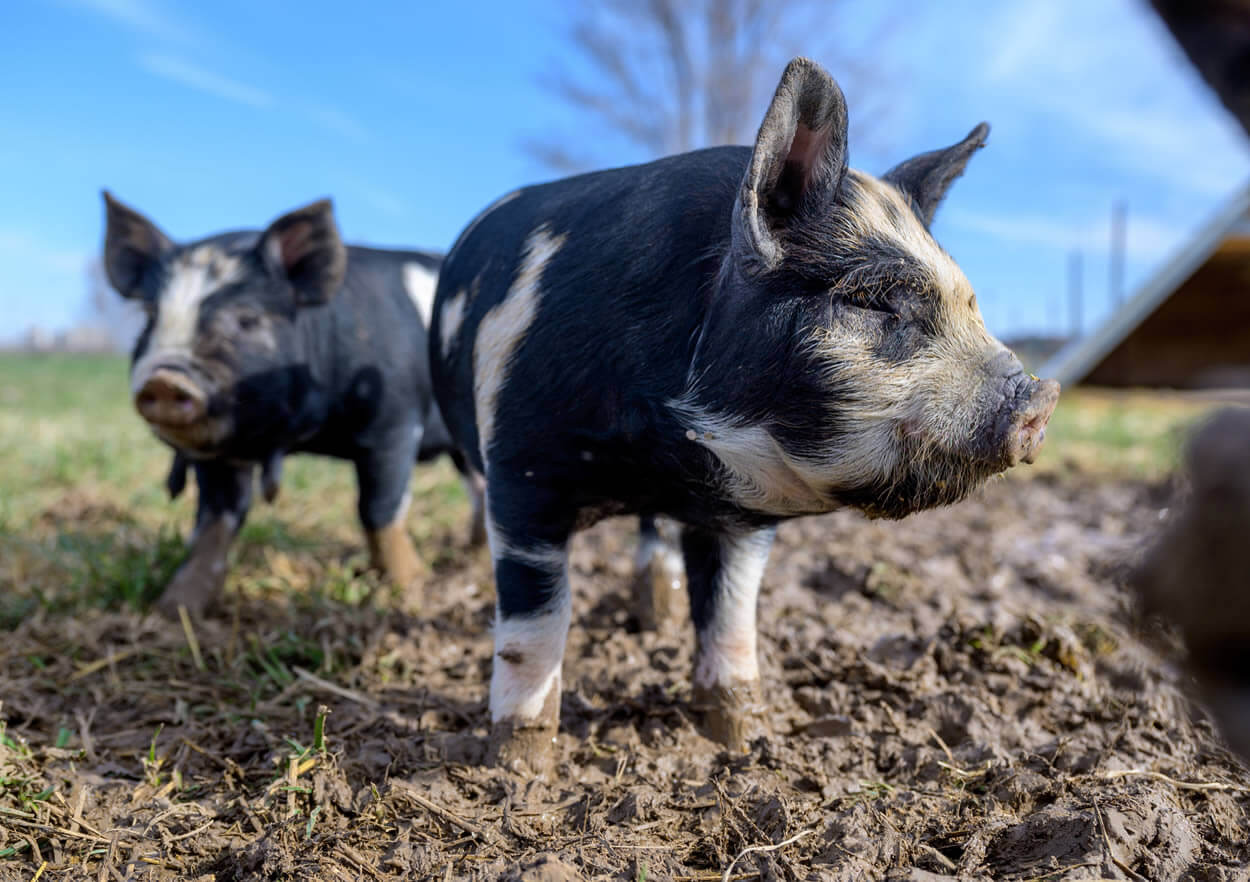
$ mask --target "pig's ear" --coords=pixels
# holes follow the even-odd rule
[[[985,145],[990,126],[983,121],[973,129],[965,139],[949,147],[921,154],[902,162],[883,176],[883,180],[892,184],[910,198],[917,214],[927,228],[931,225],[937,209],[953,181],[961,175],[974,152]]]
[[[796,58],[787,65],[758,133],[751,158],[735,207],[734,232],[735,247],[743,256],[767,268],[775,266],[782,256],[778,235],[787,225],[819,212],[834,199],[847,167],[847,112],[844,96],[833,78],[817,64],[805,58]]]
[[[163,259],[174,247],[172,241],[154,224],[144,216],[117,200],[106,189],[102,194],[106,209],[106,226],[103,261],[109,282],[118,293],[127,298],[142,298],[154,294],[146,283],[152,278],[152,271],[159,266]]]
[[[291,212],[275,220],[261,236],[258,247],[262,258],[271,271],[288,281],[294,290],[297,304],[301,306],[323,304],[331,298],[342,284],[346,270],[347,254],[336,225],[331,200],[325,199]]]

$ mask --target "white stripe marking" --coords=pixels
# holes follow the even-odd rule
[[[430,324],[437,281],[437,274],[417,262],[407,262],[402,266],[403,282],[406,291],[420,315],[423,325],[428,329]]]

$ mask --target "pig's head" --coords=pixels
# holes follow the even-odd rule
[[[327,302],[342,284],[347,258],[327,199],[279,217],[264,232],[227,234],[187,245],[176,244],[148,219],[106,194],[105,268],[111,285],[124,297],[139,301],[149,318],[132,355],[131,390],[135,407],[159,437],[180,449],[204,455],[220,452],[225,445],[261,436],[297,411],[308,387],[302,343],[295,327],[297,311]]]
[[[895,517],[960,499],[989,477],[1036,455],[1060,391],[1057,382],[1034,379],[984,325],[970,281],[928,231],[940,201],[989,132],[983,123],[956,145],[913,157],[879,178],[847,168],[847,113],[841,90],[827,73],[809,60],[797,59],[788,66],[763,121],[730,218],[731,235],[684,405],[695,429],[687,434],[709,447],[725,465],[734,493],[749,507],[780,515],[814,513],[849,503],[875,516]]]

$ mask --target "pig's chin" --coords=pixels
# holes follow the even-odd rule
[[[155,435],[167,444],[192,455],[209,456],[217,453],[231,433],[230,420],[223,418],[209,418],[184,426],[170,426],[153,423],[149,424]]]
[[[1001,469],[990,464],[955,456],[930,453],[928,457],[904,462],[903,469],[873,485],[838,494],[839,501],[858,509],[871,519],[900,519],[915,513],[960,502]]]

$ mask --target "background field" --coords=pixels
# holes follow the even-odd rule
[[[387,589],[365,571],[349,465],[303,457],[289,461],[276,505],[257,504],[238,541],[224,609],[188,633],[144,611],[179,562],[196,491],[171,502],[163,488],[170,457],[128,408],[125,360],[112,357],[0,355],[0,700],[0,879],[78,878],[85,870],[102,878],[488,878],[541,858],[550,877],[715,879],[742,848],[799,840],[741,860],[733,878],[848,878],[926,872],[963,878],[1227,878],[1248,859],[1248,778],[1203,721],[1192,722],[1165,634],[1149,646],[1138,639],[1119,575],[1172,500],[1171,473],[1184,432],[1212,403],[1175,395],[1065,393],[1040,461],[958,507],[894,524],[870,523],[848,511],[785,526],[765,581],[763,653],[776,731],[743,758],[723,756],[690,725],[686,679],[692,641],[680,627],[659,635],[638,633],[629,600],[630,523],[606,523],[577,541],[573,561],[578,597],[565,679],[560,775],[533,785],[481,768],[492,597],[487,558],[464,547],[467,502],[448,464],[416,470],[409,527],[429,568],[427,607]]]

